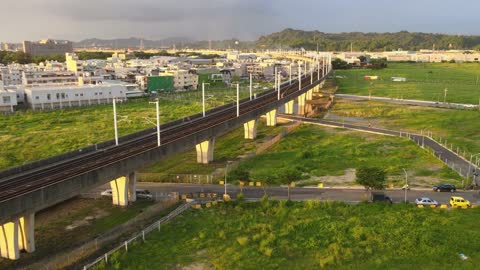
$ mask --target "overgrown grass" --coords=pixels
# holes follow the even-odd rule
[[[466,153],[476,153],[480,152],[480,117],[480,112],[473,110],[458,110],[434,108],[412,106],[370,101],[359,101],[357,102],[337,100],[336,104],[330,112],[343,117],[353,117],[362,122],[371,122],[374,126],[406,131],[420,134],[422,129],[433,132],[433,136],[438,140],[442,137],[442,142],[447,140],[448,144],[454,143],[454,148],[459,147],[461,152],[466,151]]]
[[[199,210],[192,210],[176,218],[169,224],[162,226],[161,232],[155,232],[147,236],[147,241],[129,246],[128,252],[120,252],[109,258],[109,265],[102,264],[96,269],[171,269],[199,265],[205,269],[384,269],[477,269],[480,262],[480,252],[477,244],[480,240],[480,232],[476,229],[480,213],[478,209],[461,210],[427,209],[418,209],[411,205],[396,204],[392,206],[384,204],[369,204],[349,205],[337,202],[323,202],[314,201],[290,203],[283,201],[265,201],[256,203],[236,203],[222,204],[214,208]],[[462,260],[459,256],[461,252],[470,258]]]
[[[434,182],[449,179],[460,180],[459,176],[450,169],[444,166],[441,162],[409,140],[400,138],[362,133],[338,129],[323,128],[312,125],[303,125],[273,147],[269,152],[258,155],[241,163],[240,167],[249,171],[252,180],[265,182],[269,184],[283,184],[290,183],[282,178],[282,174],[290,169],[304,174],[299,180],[317,176],[343,175],[345,169],[363,166],[376,166],[386,169],[392,181],[400,179],[404,168],[412,175],[412,183],[414,183],[414,175],[431,177]]]
[[[114,139],[114,134],[112,105],[101,105],[88,107],[50,111],[20,111],[13,115],[0,115],[0,170],[59,154],[104,141]],[[125,135],[154,126],[156,117],[155,106],[148,103],[149,99],[134,99],[122,104],[117,104],[117,111],[119,121],[118,126],[119,136]],[[197,113],[202,112],[201,91],[191,92],[167,94],[160,95],[161,122],[163,123]],[[232,97],[236,97],[236,89],[219,89],[208,91],[209,96],[206,103],[207,109],[212,107],[221,105],[227,102],[232,102]],[[240,97],[248,97],[248,89],[243,89]]]
[[[448,89],[446,102],[478,104],[480,96],[480,64],[476,63],[389,63],[388,68],[379,70],[362,69],[342,70],[335,71],[335,75],[344,77],[335,79],[340,87],[339,93],[344,93],[362,95],[369,95],[370,91],[373,96],[382,96],[386,97],[436,101],[444,101],[444,90]],[[381,77],[376,81],[366,81],[362,78],[367,75],[373,75]],[[406,77],[408,82],[391,82],[390,77]]]
[[[222,136],[216,138],[214,150],[214,161],[208,164],[199,164],[196,160],[196,151],[195,149],[169,157],[156,164],[142,170],[143,173],[153,173],[158,174],[153,178],[144,180],[153,181],[172,181],[174,176],[180,174],[210,174],[219,168],[224,168],[227,161],[239,160],[239,156],[251,154],[255,152],[257,145],[273,136],[272,134],[278,134],[283,129],[282,125],[274,127],[267,127],[263,121],[259,121],[257,128],[257,138],[254,140],[248,140],[244,138],[244,128],[242,127],[234,130]]]
[[[0,269],[17,269],[18,264],[35,261],[76,246],[94,238],[106,232],[116,226],[124,223],[140,214],[148,207],[154,204],[152,201],[144,200],[139,200],[134,204],[127,208],[123,208],[112,206],[111,198],[103,198],[98,200],[84,199],[80,199],[76,198],[42,212],[36,214],[37,223],[35,229],[36,252],[29,254],[22,254],[22,260],[16,261],[12,261],[0,258]],[[76,228],[67,229],[67,226],[75,224]],[[87,217],[91,217],[86,223]]]

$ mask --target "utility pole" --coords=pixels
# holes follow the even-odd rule
[[[274,85],[274,90],[276,88],[277,82],[277,66],[275,66],[274,69],[274,76],[275,80]]]
[[[301,64],[299,64],[298,67],[298,76],[299,86],[299,90],[301,90],[301,76],[302,78],[301,73]]]
[[[252,73],[250,73],[250,89],[249,87],[250,93],[249,92],[250,97],[250,100],[252,100],[252,92],[253,84]]]
[[[159,101],[158,99],[154,102],[148,102],[151,104],[155,104],[156,106],[156,118],[157,136],[157,146],[159,146],[161,145],[160,134],[160,112],[159,105]]]
[[[114,96],[113,101],[113,106],[114,122],[114,127],[115,137],[115,141],[116,145],[120,144],[118,142],[118,136],[117,121],[116,104],[116,99]]]
[[[281,84],[281,71],[278,71],[277,88],[278,96],[278,100],[280,100],[280,96]]]
[[[209,83],[206,83],[202,82],[202,103],[203,117],[207,116],[206,115],[205,104],[205,85],[209,85]]]
[[[239,101],[239,83],[236,84],[237,88],[237,116],[238,118],[240,114]]]
[[[320,80],[320,62],[318,58],[317,59],[317,80]]]
[[[446,87],[444,90],[444,105],[446,103],[446,99],[448,90]]]
[[[289,83],[291,86],[292,82],[292,63],[290,63],[289,68]],[[480,97],[479,99],[479,105],[480,103]]]

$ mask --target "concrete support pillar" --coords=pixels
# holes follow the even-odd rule
[[[266,116],[267,126],[276,126],[277,122],[277,109],[274,109],[274,110],[267,112]]]
[[[200,143],[196,145],[197,158],[197,162],[200,163],[207,164],[211,161],[213,161],[213,152],[214,148],[215,138],[208,140]]]
[[[298,113],[299,115],[303,115],[307,112],[305,110],[306,98],[306,93],[305,93],[298,96]]]
[[[309,90],[306,92],[306,100],[312,100],[313,98],[313,89]]]
[[[258,121],[259,120],[255,119],[244,123],[244,131],[245,139],[255,139],[257,135],[257,123]]]
[[[293,114],[294,112],[294,100],[291,100],[285,103],[285,114]]]
[[[19,232],[18,240],[19,250],[24,250],[29,253],[31,253],[35,251],[34,229],[35,219],[35,214],[31,213],[20,218],[19,221],[18,226],[19,224],[19,229],[18,234]]]
[[[8,259],[15,260],[19,259],[19,247],[18,243],[19,241],[18,236],[19,222],[17,219],[16,221],[3,224],[0,225],[0,253],[2,257]]]
[[[136,184],[137,172],[133,172],[128,175],[128,201],[130,202],[134,202],[137,200],[136,193]]]
[[[114,205],[123,206],[127,206],[128,204],[128,178],[124,176],[123,176],[109,182],[112,190],[112,195],[113,203]]]

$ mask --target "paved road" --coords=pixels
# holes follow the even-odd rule
[[[443,162],[464,177],[469,176],[471,182],[473,173],[480,173],[480,170],[468,161],[459,156],[436,141],[429,137],[415,134],[372,127],[355,125],[351,124],[331,121],[319,119],[309,118],[298,116],[281,114],[280,117],[283,118],[318,125],[339,128],[343,128],[365,132],[385,135],[394,136],[407,137],[414,141],[421,147],[425,147],[433,150],[433,154]],[[476,177],[477,186],[480,184],[480,177]]]
[[[321,189],[317,188],[290,188],[290,195],[292,200],[308,200],[312,199],[319,200],[334,200],[350,202],[359,202],[368,199],[367,192],[363,189],[359,189],[347,188],[349,189],[325,188]],[[198,192],[216,192],[220,194],[224,194],[224,186],[220,185],[177,184],[139,182],[137,185],[138,188],[147,189],[153,193],[177,192],[184,194]],[[451,195],[461,196],[469,200],[474,204],[480,204],[480,199],[477,192],[469,191],[458,191],[454,193],[444,192],[435,192],[431,190],[411,190],[407,192],[407,200],[413,202],[417,197],[426,196],[434,199],[441,203],[447,204]],[[265,193],[270,197],[277,199],[288,199],[288,191],[286,187],[265,187],[265,189],[261,187],[244,187],[243,192],[246,199],[260,199]],[[403,202],[405,193],[401,190],[387,190],[386,193],[391,197],[394,202]],[[234,197],[240,192],[240,187],[227,185],[227,193]]]
[[[471,109],[478,108],[478,105],[469,104],[453,103],[447,103],[431,101],[418,100],[400,99],[391,98],[387,97],[365,96],[358,95],[342,94],[335,94],[336,99],[337,98],[353,100],[372,100],[388,102],[400,104],[404,104],[420,106],[435,107],[445,108],[464,109]]]

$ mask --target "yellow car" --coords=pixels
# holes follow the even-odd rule
[[[453,207],[457,207],[466,208],[470,207],[470,202],[462,197],[456,196],[452,196],[450,199],[450,205]]]

